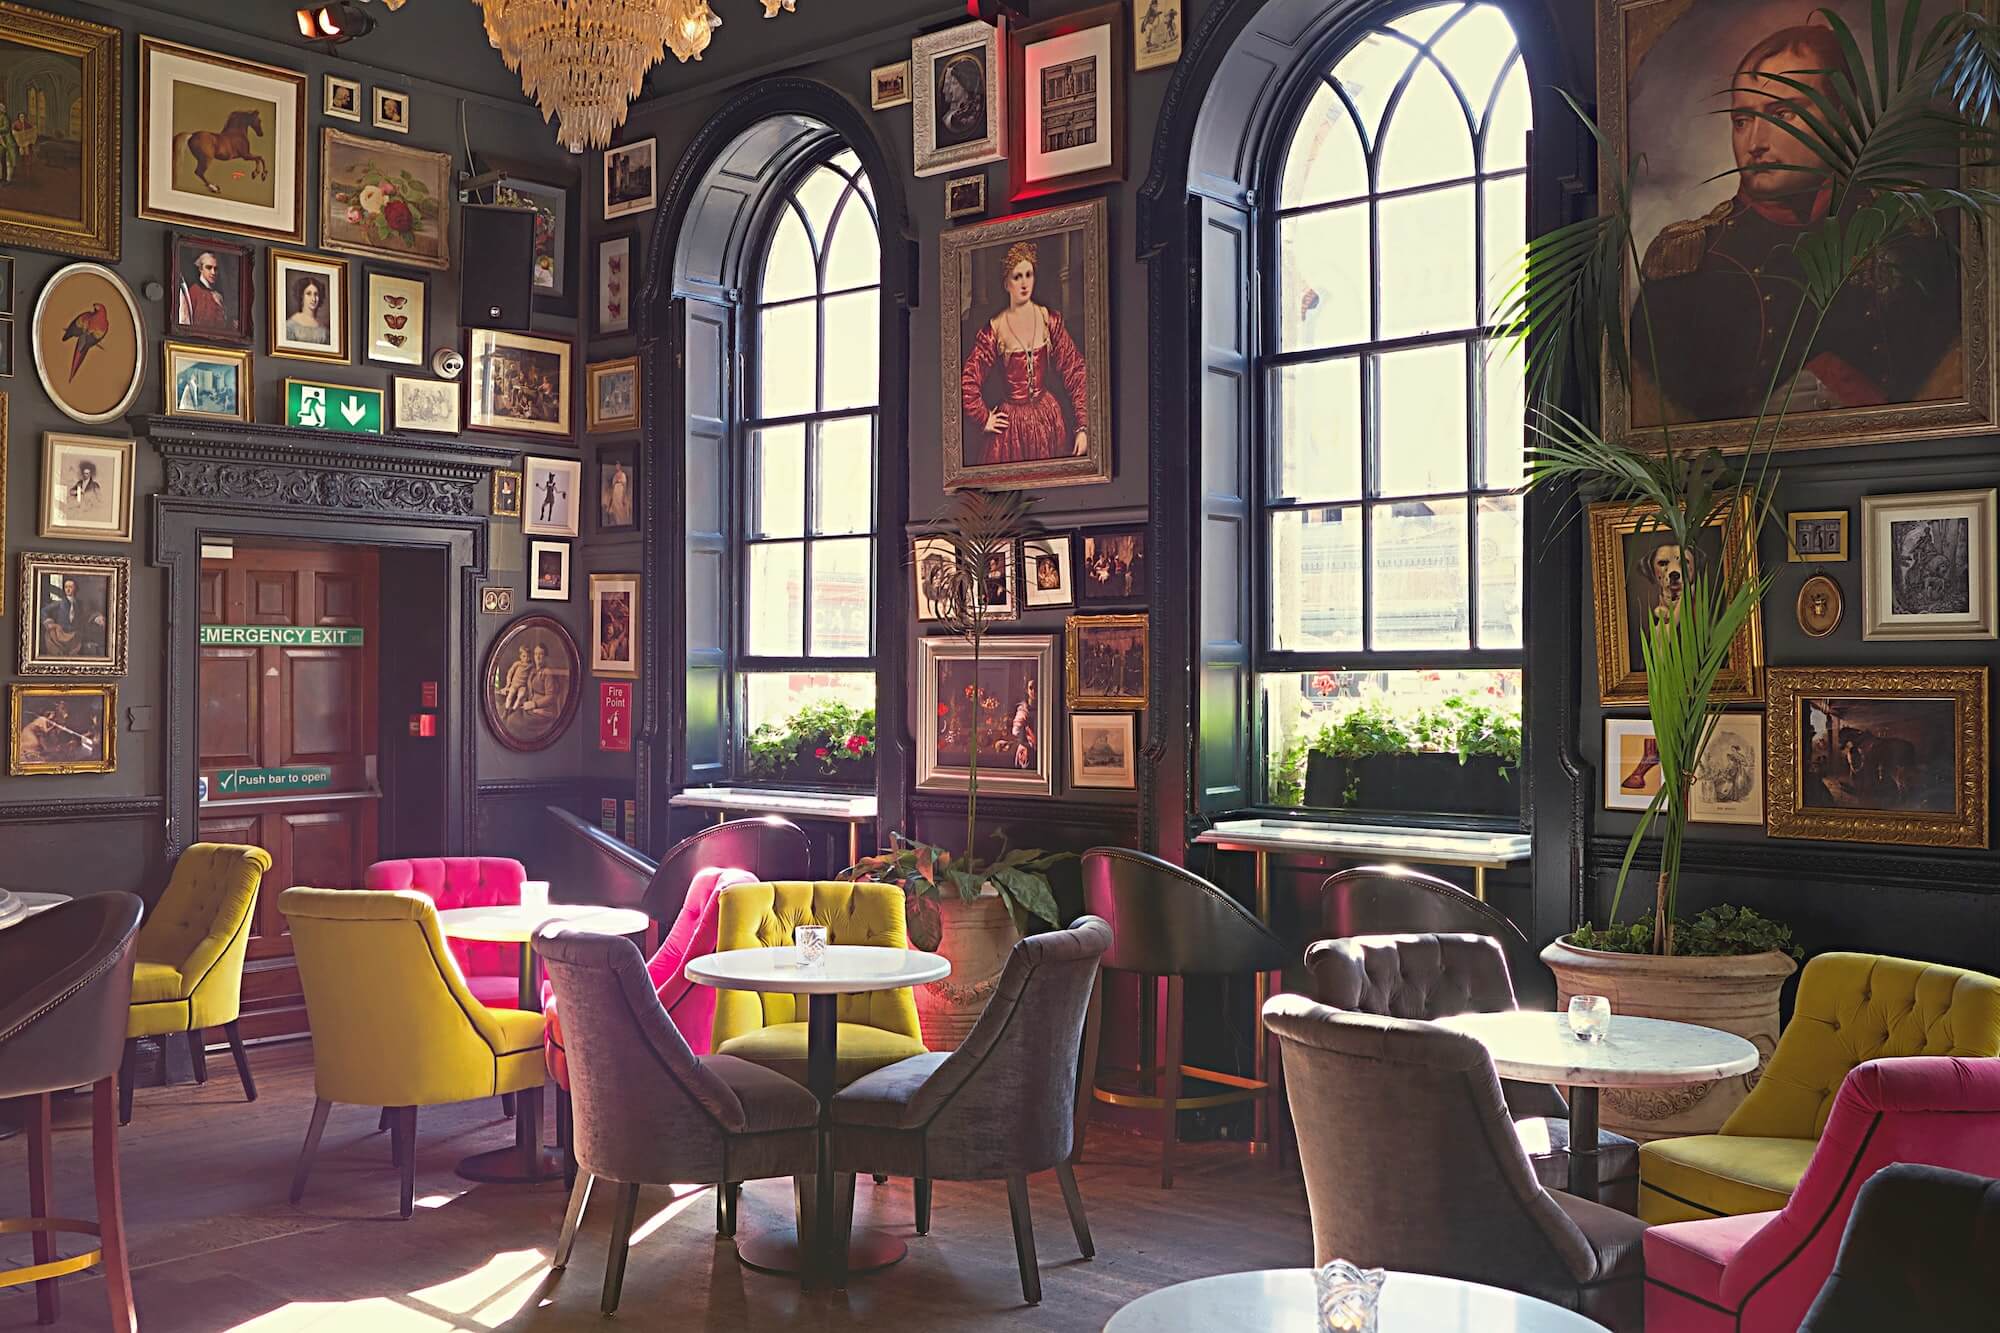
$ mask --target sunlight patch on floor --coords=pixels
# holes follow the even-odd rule
[[[686,1210],[698,1199],[709,1196],[713,1187],[702,1185],[685,1185],[677,1184],[670,1187],[676,1193],[673,1201],[641,1225],[635,1227],[631,1236],[630,1246],[635,1247],[678,1215]]]
[[[549,1270],[547,1256],[539,1249],[499,1253],[480,1267],[462,1276],[399,1296],[372,1297],[346,1302],[294,1302],[236,1327],[229,1333],[295,1333],[299,1330],[366,1328],[372,1333],[472,1333],[505,1325],[532,1302],[539,1283]]]

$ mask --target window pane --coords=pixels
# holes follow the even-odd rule
[[[1386,339],[1472,327],[1475,320],[1475,187],[1470,185],[1382,201],[1379,207],[1383,305],[1379,337]]]
[[[1475,120],[1483,116],[1504,64],[1515,50],[1516,40],[1510,24],[1502,12],[1492,4],[1473,5],[1435,44],[1433,50],[1470,102]]]
[[[861,176],[862,172],[857,154],[849,147],[834,155],[829,161],[830,166],[850,176]]]
[[[806,302],[764,310],[760,316],[758,415],[768,417],[803,414],[814,410],[814,385],[817,368],[817,302]]]
[[[1515,496],[1482,498],[1478,503],[1479,596],[1480,600],[1479,647],[1497,649],[1522,647],[1522,555],[1523,549],[1522,500]]]
[[[763,727],[785,728],[786,721],[808,706],[838,705],[856,715],[857,734],[872,740],[876,689],[872,672],[744,672],[742,717],[746,736]],[[810,777],[831,784],[862,781],[861,766],[854,758],[833,758],[830,774],[817,764]],[[790,776],[774,748],[761,766],[754,751],[748,756],[747,773],[751,778],[766,780]],[[841,737],[827,736],[837,744],[826,748],[851,756],[855,753]]]
[[[1415,11],[1392,20],[1387,26],[1420,42],[1428,41],[1446,21],[1458,14],[1463,6],[1454,3],[1437,5]]]
[[[1503,80],[1500,96],[1489,118],[1485,150],[1484,170],[1494,171],[1525,167],[1527,162],[1528,138],[1532,122],[1531,96],[1523,63],[1516,61]]]
[[[1411,495],[1463,490],[1466,486],[1467,423],[1465,374],[1466,354],[1462,343],[1385,353],[1375,358],[1377,406],[1374,495]]]
[[[826,344],[822,405],[825,410],[875,405],[879,397],[879,291],[872,289],[825,300]]]
[[[812,545],[812,615],[810,655],[814,656],[868,656],[870,649],[870,554],[873,544],[868,538],[816,541]]]
[[[872,530],[874,417],[862,416],[824,422],[818,426],[815,465],[817,489],[813,527],[816,534],[831,535],[866,533]]]
[[[1382,651],[1469,647],[1466,502],[1454,500],[1382,504],[1374,507],[1371,649]]]
[[[1270,576],[1273,648],[1296,651],[1353,649],[1361,647],[1361,513],[1357,506],[1273,513],[1270,534],[1271,558]]]
[[[795,210],[788,207],[782,209],[766,259],[759,300],[766,303],[790,300],[815,294],[817,281],[813,253],[804,228]]]
[[[754,544],[749,547],[746,607],[746,637],[748,652],[754,656],[801,656],[803,649],[803,562],[804,544],[792,543]]]
[[[1283,178],[1280,206],[1287,209],[1311,206],[1365,196],[1368,191],[1367,171],[1360,140],[1351,116],[1335,93],[1323,83],[1317,89],[1291,140]]]
[[[846,191],[848,182],[845,178],[822,165],[816,168],[801,182],[794,195],[803,211],[817,247],[823,255],[835,206]]]
[[[1472,175],[1474,167],[1470,123],[1451,84],[1433,61],[1420,61],[1386,126],[1378,172],[1378,188],[1386,191]]]
[[[1365,134],[1372,143],[1378,138],[1384,109],[1390,96],[1417,53],[1414,47],[1400,39],[1375,32],[1368,35],[1341,60],[1335,70],[1335,77],[1356,105]]]
[[[1525,391],[1522,355],[1518,349],[1504,342],[1488,342],[1481,346],[1484,404],[1482,434],[1482,485],[1489,489],[1513,489],[1523,484],[1525,473]]]
[[[1281,284],[1277,325],[1281,350],[1334,346],[1365,341],[1369,336],[1368,213],[1363,204],[1283,220],[1280,225]]]
[[[1526,178],[1520,174],[1485,184],[1486,211],[1481,295],[1485,323],[1494,320],[1506,297],[1510,287],[1519,277],[1526,239]]]
[[[865,202],[857,194],[848,198],[835,222],[835,232],[828,252],[826,287],[827,291],[842,291],[879,285],[881,272],[878,240],[875,222]]]
[[[747,517],[748,536],[757,537],[794,537],[802,535],[805,513],[804,425],[796,424],[754,431],[752,437],[749,463],[750,491],[750,511]]]
[[[1327,501],[1359,498],[1361,483],[1361,376],[1359,359],[1350,357],[1327,362],[1281,368],[1278,378],[1280,432],[1277,473],[1272,498]]]

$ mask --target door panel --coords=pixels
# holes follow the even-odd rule
[[[360,858],[364,845],[372,842],[372,831],[374,805],[357,802],[313,812],[288,813],[280,816],[288,849],[291,875],[296,884],[324,888],[361,888],[362,876],[356,872],[366,869]]]
[[[334,789],[349,789],[361,783],[363,771],[342,771],[366,749],[359,734],[360,711],[353,707],[364,687],[357,677],[361,655],[349,649],[280,649],[281,689],[279,715],[285,729],[278,738],[280,763],[331,763],[336,767]]]
[[[226,580],[222,571],[205,568],[200,572],[198,588],[198,611],[202,624],[223,624],[225,617]]]
[[[259,748],[260,714],[259,652],[255,649],[211,648],[203,651],[201,666],[201,697],[200,740],[204,766],[252,766]]]
[[[321,573],[314,580],[316,599],[314,624],[348,626],[357,624],[361,597],[358,580],[351,576],[333,573]]]
[[[295,623],[296,589],[299,573],[288,570],[246,569],[249,614],[247,623],[287,625]]]

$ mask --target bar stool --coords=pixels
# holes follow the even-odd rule
[[[1146,1091],[1093,1086],[1094,1098],[1112,1105],[1159,1110],[1162,1130],[1161,1187],[1171,1188],[1179,1112],[1261,1099],[1261,1134],[1275,1141],[1283,1112],[1280,1065],[1273,1055],[1272,1039],[1259,1028],[1266,1078],[1251,1078],[1182,1064],[1184,980],[1190,976],[1267,975],[1275,988],[1292,951],[1250,912],[1210,882],[1160,858],[1129,849],[1101,847],[1087,851],[1081,861],[1087,911],[1110,923],[1113,943],[1101,962],[1105,969],[1137,973],[1142,978],[1142,1048],[1146,1062],[1154,1059],[1153,990],[1164,980],[1164,1013],[1159,1020],[1166,1050],[1162,1064],[1113,1071],[1137,1076]],[[1101,1004],[1093,1000],[1085,1046],[1085,1075],[1095,1083]],[[1219,1085],[1224,1091],[1182,1096],[1184,1078]]]

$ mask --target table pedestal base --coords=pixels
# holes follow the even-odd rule
[[[800,1276],[804,1271],[804,1254],[795,1228],[781,1225],[768,1231],[737,1238],[737,1251],[740,1262],[759,1271],[788,1276]],[[870,1272],[891,1266],[907,1256],[907,1244],[895,1237],[872,1229],[855,1228],[849,1239],[846,1266],[848,1274]]]
[[[517,1147],[506,1147],[468,1156],[457,1163],[456,1172],[462,1178],[481,1183],[512,1184],[532,1184],[562,1178],[564,1170],[561,1152],[542,1148],[537,1152],[533,1169],[524,1164],[522,1151]]]

